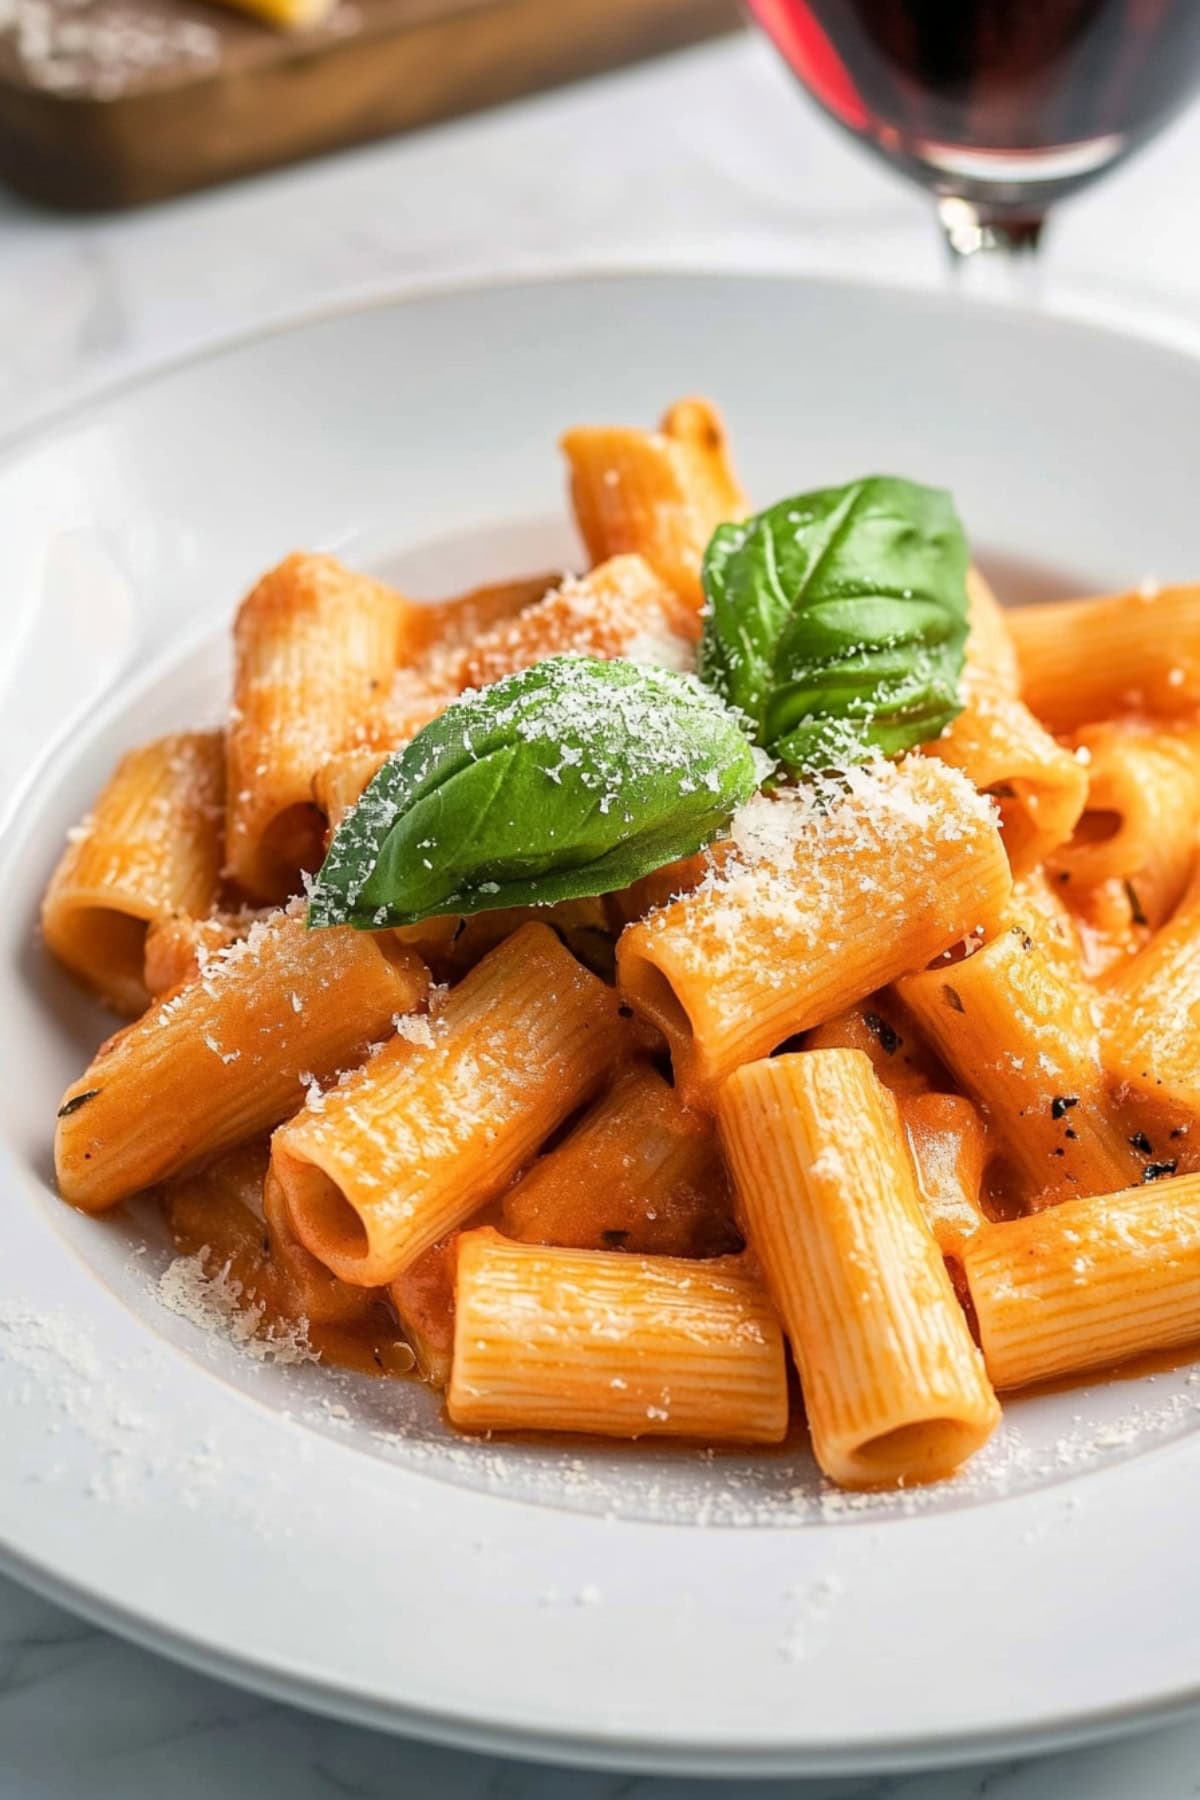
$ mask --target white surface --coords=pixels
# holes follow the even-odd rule
[[[352,289],[578,256],[851,266],[913,280],[936,280],[939,264],[921,200],[857,157],[799,104],[761,51],[728,45],[478,121],[129,219],[74,225],[34,217],[13,203],[0,216],[0,324],[7,350],[0,366],[0,420],[6,429],[78,388],[269,316]],[[39,1715],[7,1699],[0,1755],[14,1755],[4,1793],[100,1793],[111,1772],[122,1796],[158,1790],[238,1793],[233,1766],[253,1767],[263,1789],[330,1776],[370,1795],[375,1781],[412,1792],[616,1793],[629,1785],[580,1777],[521,1776],[468,1758],[410,1749],[267,1710],[156,1664],[165,1693],[163,1721],[130,1719],[112,1699],[129,1685],[116,1674],[96,1685],[94,1713],[71,1718],[78,1737],[58,1730],[23,1762],[16,1760]],[[1073,304],[1134,306],[1161,328],[1186,326],[1200,286],[1200,254],[1187,212],[1200,156],[1200,115],[1193,115],[1157,148],[1064,216],[1050,255],[1050,295]],[[1013,1794],[1135,1794],[1158,1800],[1190,1790],[1197,1735],[1176,1733],[1144,1744],[1038,1765],[1013,1780]],[[227,1703],[234,1717],[250,1714],[222,1776],[205,1759],[208,1720]],[[167,1762],[127,1760],[139,1734],[187,1740],[190,1716],[203,1752],[196,1761],[183,1741]],[[17,1672],[38,1667],[39,1602],[19,1603]],[[889,1790],[955,1797],[980,1792],[979,1778],[933,1777]],[[123,1671],[147,1659],[113,1646],[108,1669]],[[287,1744],[290,1732],[309,1746],[301,1778]]]

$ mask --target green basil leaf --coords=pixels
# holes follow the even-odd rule
[[[734,714],[693,678],[631,663],[560,655],[455,701],[379,771],[353,812],[339,826],[310,896],[308,923],[317,926],[348,923],[366,929],[412,923],[434,914],[474,912],[598,895],[621,887],[708,842],[759,784],[758,758]]]
[[[718,527],[704,557],[703,580],[708,606],[699,664],[701,677],[750,720],[758,742],[795,774],[899,752],[938,735],[961,709],[958,688],[967,629],[967,543],[949,494],[897,478],[878,476],[785,500],[743,522]]]

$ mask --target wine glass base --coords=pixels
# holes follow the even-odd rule
[[[946,245],[954,262],[988,252],[998,251],[1022,257],[1032,257],[1039,248],[1045,224],[1044,211],[1013,212],[1007,208],[999,209],[955,195],[937,196],[936,206]]]

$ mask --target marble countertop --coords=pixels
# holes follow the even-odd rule
[[[578,264],[739,266],[849,271],[916,284],[944,280],[941,254],[924,198],[855,152],[801,102],[762,44],[731,40],[454,125],[128,216],[70,221],[0,198],[0,438],[109,381],[298,310],[404,286]],[[307,1716],[193,1674],[113,1638],[0,1578],[0,1795],[5,1800],[262,1800],[376,1799],[637,1800],[733,1800],[748,1784],[668,1781],[550,1770],[409,1743]],[[1200,166],[1200,107],[1140,158],[1062,212],[1045,251],[1041,302],[1200,347],[1200,236],[1193,227]],[[756,1795],[810,1800],[1178,1800],[1200,1793],[1200,1721],[1114,1746],[967,1771],[838,1781],[762,1783]]]

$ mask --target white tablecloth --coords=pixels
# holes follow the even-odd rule
[[[581,264],[766,267],[852,271],[905,283],[938,283],[946,274],[926,200],[848,145],[801,100],[762,44],[733,40],[410,138],[128,216],[77,221],[42,214],[0,197],[0,437],[105,382],[272,319],[352,295],[488,274]],[[90,1628],[0,1580],[0,1797],[4,1800],[275,1800],[391,1799],[680,1800],[699,1784],[559,1773],[417,1746],[312,1719],[179,1670]],[[1120,321],[1200,348],[1200,107],[1139,159],[1062,212],[1044,252],[1043,304]],[[1200,1791],[1200,1722],[1121,1746],[969,1772],[862,1782],[770,1783],[755,1793],[801,1800],[1052,1800],[1181,1800]],[[706,1800],[733,1800],[745,1783],[700,1788]]]

